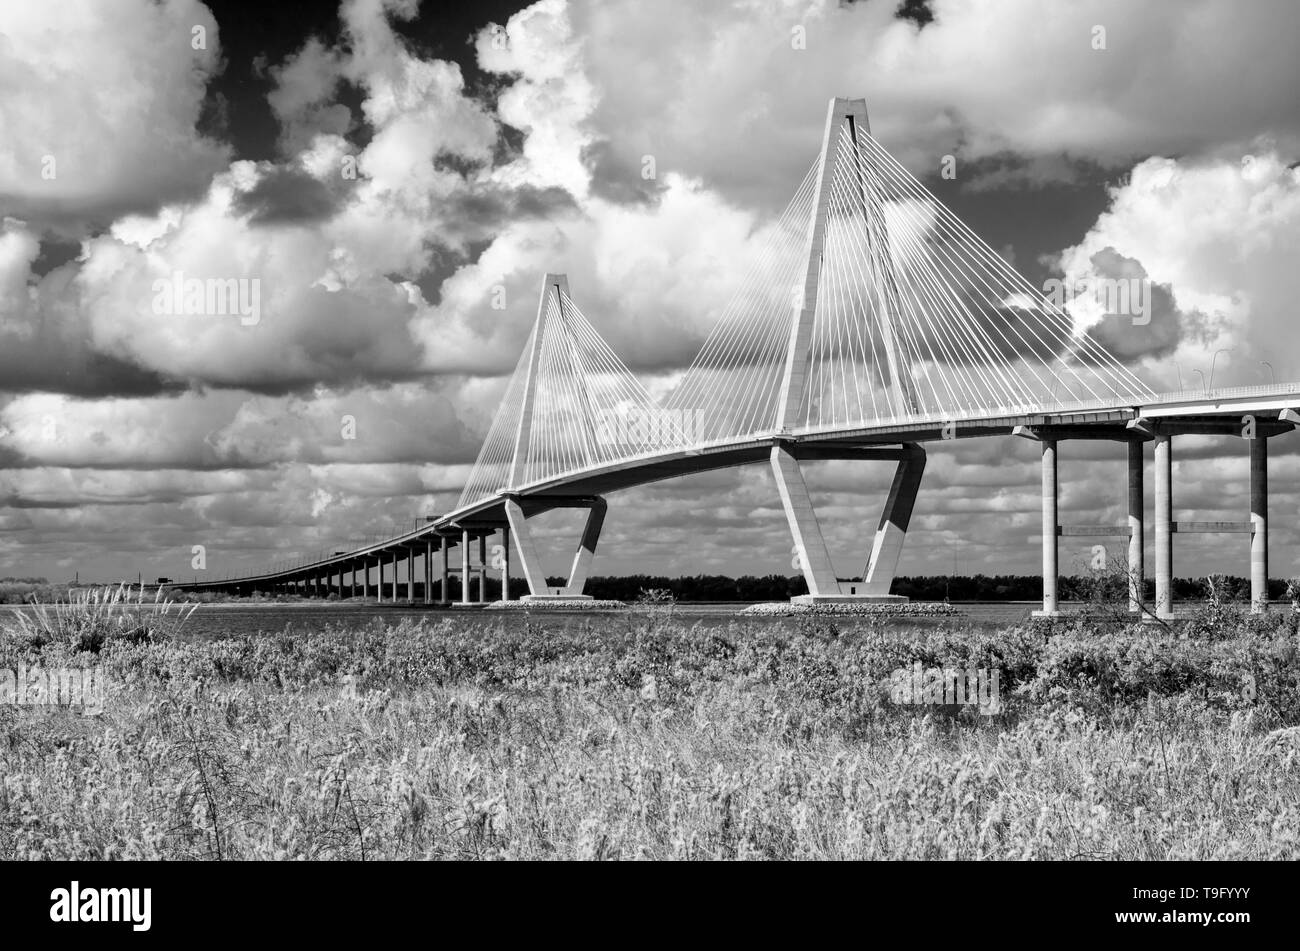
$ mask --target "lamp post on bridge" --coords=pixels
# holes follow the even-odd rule
[[[1213,388],[1212,387],[1215,367],[1218,356],[1223,353],[1231,352],[1234,348],[1219,348],[1215,353],[1212,359],[1211,371],[1207,391]]]

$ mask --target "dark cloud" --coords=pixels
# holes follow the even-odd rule
[[[35,392],[53,392],[85,397],[144,396],[181,391],[185,385],[119,358],[92,351],[85,340],[72,341],[39,336],[34,339],[0,331],[0,392],[18,393]]]
[[[597,197],[619,204],[652,205],[656,202],[665,189],[658,183],[659,168],[655,168],[656,178],[646,179],[643,173],[645,157],[637,161],[622,151],[617,150],[606,140],[602,139],[589,145],[582,150],[581,159],[591,175],[591,192]]]
[[[1130,287],[1142,295],[1143,312],[1135,314],[1107,314],[1100,322],[1089,328],[1089,334],[1100,346],[1124,363],[1136,364],[1147,358],[1171,357],[1181,340],[1199,319],[1194,315],[1183,315],[1176,309],[1170,287],[1150,282],[1146,271],[1138,261],[1124,256],[1109,247],[1091,256],[1090,260],[1098,277],[1105,279],[1137,281],[1138,285]]]
[[[79,241],[62,239],[56,236],[50,236],[40,242],[40,250],[38,255],[31,265],[31,271],[33,275],[39,278],[60,266],[76,259],[80,252],[81,245]]]
[[[236,200],[239,210],[252,216],[252,222],[259,224],[310,224],[326,220],[333,216],[341,203],[340,196],[334,194],[319,180],[303,171],[293,168],[275,168],[262,176],[251,190],[240,194]]]

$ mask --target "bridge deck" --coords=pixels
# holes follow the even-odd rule
[[[1278,415],[1300,405],[1300,383],[1203,392],[1166,394],[1139,406],[1093,406],[991,417],[933,418],[847,428],[759,434],[687,448],[671,447],[659,453],[645,453],[596,467],[566,473],[484,498],[400,534],[312,562],[235,578],[174,584],[177,589],[192,590],[273,583],[350,568],[394,553],[423,548],[428,539],[457,538],[468,528],[473,538],[505,526],[505,495],[530,501],[530,514],[539,514],[577,496],[602,496],[654,482],[720,469],[767,463],[773,444],[784,441],[801,459],[860,458],[865,450],[911,443],[1008,435],[1023,429],[1056,439],[1094,439],[1123,440],[1148,438],[1156,426],[1172,432],[1200,432],[1235,433],[1244,414],[1260,414],[1258,424],[1277,432],[1292,426]]]

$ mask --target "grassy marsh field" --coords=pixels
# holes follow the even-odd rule
[[[1172,859],[1300,857],[1300,663],[1295,615],[1279,610],[1261,620],[1218,606],[1172,628],[1079,620],[1053,627],[1030,622],[989,630],[947,620],[934,629],[897,629],[885,621],[797,617],[776,625],[685,626],[660,609],[637,609],[562,630],[543,617],[508,626],[482,615],[209,639],[186,638],[175,612],[142,612],[120,605],[40,615],[0,633],[0,669],[97,666],[111,681],[103,712],[87,717],[66,709],[0,704],[0,859],[772,858]],[[923,666],[999,670],[1002,710],[987,716],[969,706],[900,705],[891,699],[890,674],[919,662]]]

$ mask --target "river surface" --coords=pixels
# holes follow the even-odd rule
[[[369,602],[333,603],[320,602],[272,603],[216,603],[199,605],[181,629],[185,635],[202,638],[233,634],[251,634],[283,631],[288,627],[299,630],[318,630],[330,625],[350,629],[364,627],[379,619],[389,623],[404,619],[428,618],[434,621],[455,617],[470,626],[503,624],[510,628],[530,620],[551,630],[582,629],[587,626],[634,625],[646,618],[646,609],[634,606],[618,611],[561,611],[485,610],[481,608],[446,608]],[[888,619],[887,624],[901,628],[934,628],[946,623],[962,623],[991,627],[1026,621],[1039,602],[954,602],[959,617],[905,617]],[[757,627],[790,623],[791,617],[738,616],[748,602],[709,603],[693,602],[675,604],[670,617],[677,623],[707,627],[725,627],[732,623]],[[0,623],[17,611],[33,610],[22,606],[0,605]],[[844,628],[862,622],[861,618],[846,616],[834,619]],[[1065,602],[1061,607],[1067,615],[1083,606]]]

